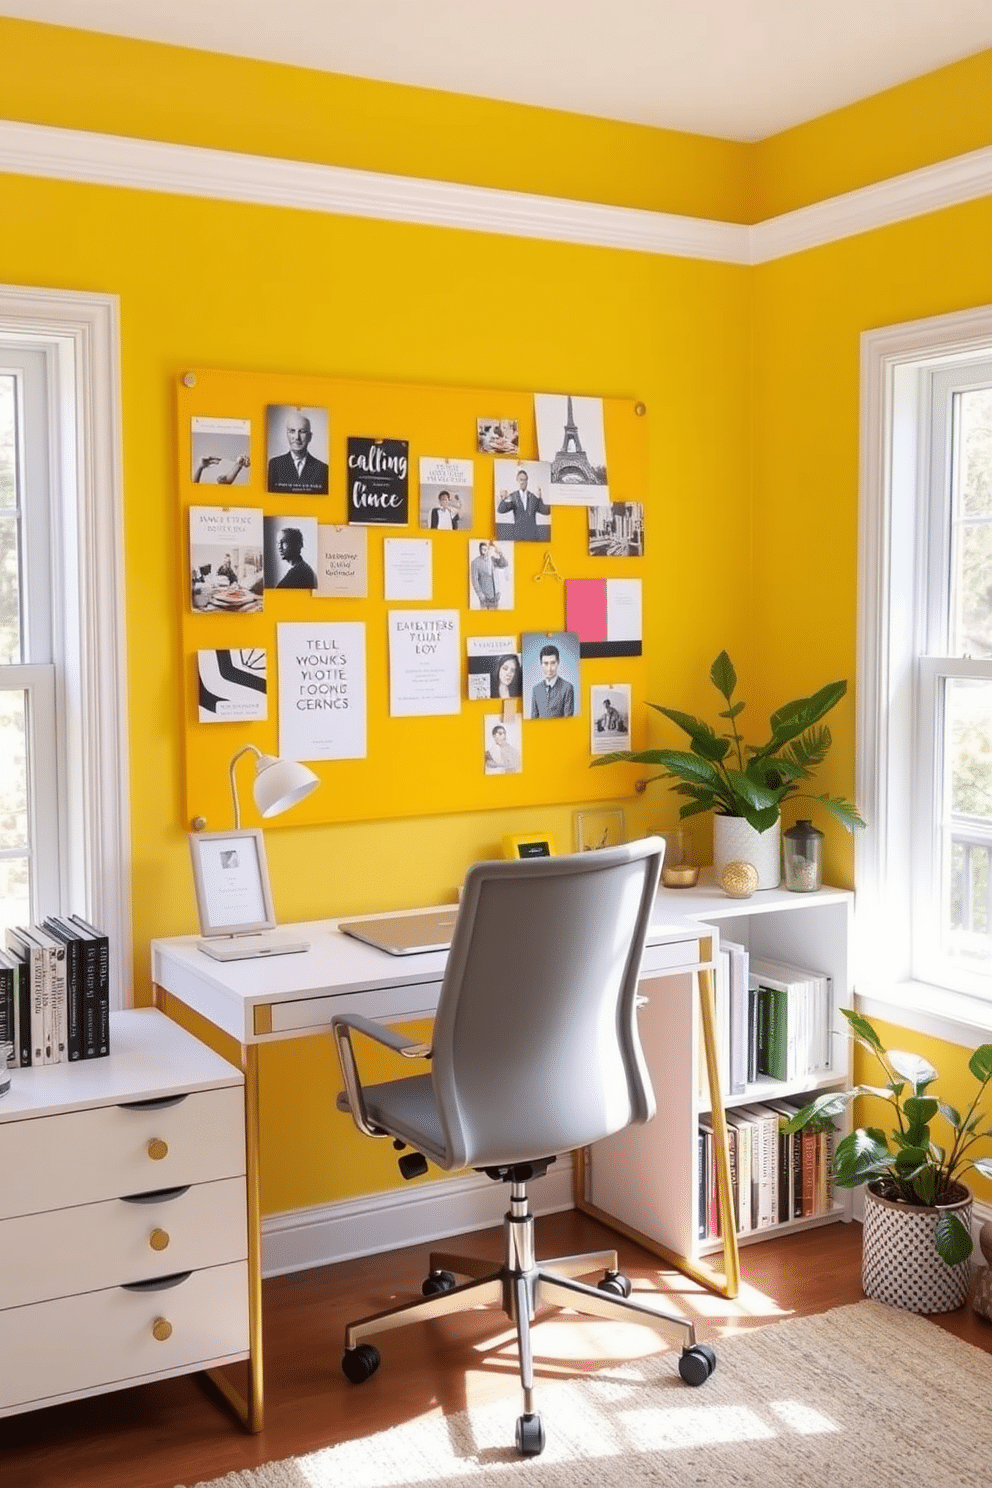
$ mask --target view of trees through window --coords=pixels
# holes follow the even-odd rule
[[[951,953],[988,966],[992,954],[992,681],[972,678],[948,678],[944,687],[944,749],[946,794],[950,809],[949,834],[950,947]],[[949,651],[952,656],[985,660],[992,658],[992,387],[959,392],[955,397],[956,451],[952,520]]]
[[[0,689],[0,927],[25,919],[29,903],[28,806],[24,689],[8,685]],[[0,673],[22,661],[21,638],[19,530],[19,468],[17,410],[17,380],[13,374],[0,372]]]

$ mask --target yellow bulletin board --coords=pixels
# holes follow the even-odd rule
[[[232,822],[228,766],[234,752],[249,742],[269,754],[279,755],[277,628],[280,623],[364,622],[367,677],[367,756],[363,759],[306,761],[322,780],[320,789],[266,826],[369,820],[518,806],[610,800],[631,793],[634,779],[628,766],[591,766],[590,686],[630,684],[632,747],[640,749],[645,681],[644,656],[581,659],[574,718],[530,721],[527,695],[515,702],[522,711],[522,773],[486,775],[483,716],[502,711],[502,702],[467,699],[467,637],[513,635],[519,652],[522,633],[564,631],[567,578],[643,578],[644,558],[589,556],[587,508],[553,506],[549,542],[515,542],[515,609],[476,611],[469,606],[469,545],[495,537],[494,457],[477,452],[477,418],[517,419],[521,460],[538,458],[533,392],[363,382],[322,377],[191,369],[178,374],[179,596],[185,676],[186,805],[189,818],[205,817],[209,828],[224,829]],[[311,516],[320,524],[345,525],[347,509],[346,449],[349,436],[409,440],[409,523],[405,528],[368,526],[368,598],[324,598],[308,591],[266,588],[261,613],[202,613],[192,608],[189,507],[254,507],[268,516]],[[461,710],[456,716],[390,717],[388,611],[433,608],[460,612]],[[329,495],[267,494],[267,410],[271,404],[328,409]],[[267,654],[267,718],[263,721],[199,722],[198,651],[262,647]],[[610,497],[615,502],[647,502],[647,416],[633,399],[604,398],[604,422]],[[430,531],[419,526],[418,478],[420,457],[474,461],[472,527],[466,531]],[[250,420],[249,484],[194,484],[192,470],[192,418]],[[383,544],[386,537],[427,538],[432,544],[433,596],[430,602],[384,601]],[[247,763],[238,781],[244,825],[257,824]],[[562,578],[544,574],[548,553]]]

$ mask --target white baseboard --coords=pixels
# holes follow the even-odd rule
[[[972,1220],[972,1235],[974,1246],[972,1263],[983,1267],[986,1263],[978,1242],[979,1231],[984,1223],[992,1220],[992,1207],[979,1201],[973,1203]],[[859,1223],[863,1223],[864,1213],[864,1188],[857,1188],[853,1193],[852,1217]]]
[[[476,1174],[462,1178],[446,1179],[326,1205],[269,1216],[262,1221],[263,1275],[267,1277],[324,1265],[409,1245],[432,1244],[451,1236],[500,1225],[508,1206],[507,1186]],[[574,1193],[571,1161],[561,1161],[529,1190],[533,1211],[537,1216],[573,1208]]]

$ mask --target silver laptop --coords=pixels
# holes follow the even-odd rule
[[[406,955],[449,949],[458,911],[457,904],[417,914],[403,914],[367,919],[339,921],[338,927],[342,932],[393,955]]]

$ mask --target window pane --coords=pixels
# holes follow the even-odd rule
[[[18,507],[18,484],[16,426],[16,380],[12,373],[0,373],[0,664],[18,663],[22,658],[21,645],[19,562],[17,513]]]
[[[946,796],[951,811],[945,829],[945,879],[943,899],[947,909],[945,936],[946,951],[962,965],[982,970],[992,962],[992,681],[950,678],[944,682],[944,748]]]
[[[31,919],[28,860],[26,855],[22,857],[0,858],[0,932],[14,925],[29,923]]]
[[[0,690],[0,759],[3,763],[0,772],[0,851],[11,849],[25,849],[28,844],[28,800],[25,734],[26,698],[22,690]]]
[[[959,393],[955,399],[958,425],[957,462],[953,508],[951,603],[951,655],[992,658],[992,387]]]

